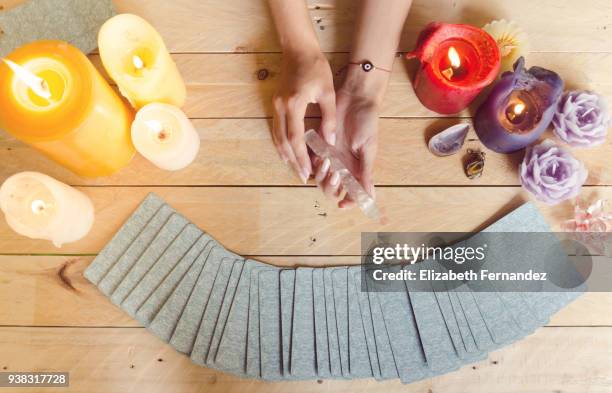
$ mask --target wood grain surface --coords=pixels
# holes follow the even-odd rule
[[[0,131],[0,181],[21,170],[39,170],[77,187],[91,197],[96,208],[96,224],[87,238],[59,249],[46,242],[19,237],[1,220],[0,225],[0,371],[70,371],[71,388],[39,390],[43,392],[291,392],[336,392],[519,393],[555,393],[612,392],[612,294],[588,293],[553,317],[549,324],[528,338],[492,354],[489,359],[444,376],[405,386],[396,382],[344,381],[269,383],[243,380],[194,365],[162,343],[113,305],[82,277],[82,272],[148,192],[156,192],[178,210],[233,251],[281,266],[322,266],[359,263],[360,235],[362,231],[478,231],[531,198],[519,186],[516,169],[523,154],[501,155],[488,151],[484,175],[473,182],[463,175],[463,155],[435,159],[425,147],[432,135],[457,122],[469,122],[478,102],[458,115],[444,118],[424,108],[415,97],[410,82],[417,63],[403,61],[401,53],[412,49],[418,33],[431,20],[482,25],[493,19],[513,19],[529,33],[532,51],[526,62],[558,71],[568,88],[593,89],[612,99],[612,3],[608,0],[415,0],[405,27],[381,113],[379,152],[375,172],[378,199],[389,220],[385,226],[368,221],[357,211],[340,211],[312,185],[305,186],[279,161],[270,139],[271,99],[279,79],[281,53],[265,0],[114,0],[117,10],[144,16],[161,32],[188,86],[188,100],[184,108],[199,132],[203,147],[195,162],[187,169],[173,173],[161,171],[138,155],[127,168],[108,178],[81,179],[10,136]],[[308,0],[309,13],[322,46],[335,72],[346,63],[357,0]],[[612,198],[612,145],[609,141],[595,149],[575,149],[574,154],[590,168],[584,199]],[[572,214],[571,202],[552,207],[537,204],[554,229]],[[309,107],[307,125],[317,128],[319,112]],[[465,147],[483,149],[472,129]],[[0,0],[0,12],[24,2],[20,0]],[[97,54],[89,57],[104,74]]]

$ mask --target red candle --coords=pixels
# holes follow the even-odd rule
[[[416,49],[405,56],[409,59],[416,58],[420,60],[421,66],[417,72],[413,83],[416,94],[422,104],[431,110],[441,114],[453,114],[461,111],[468,106],[484,87],[493,82],[499,72],[501,56],[495,40],[483,30],[469,25],[451,24],[434,22],[429,24],[421,33],[418,40]]]

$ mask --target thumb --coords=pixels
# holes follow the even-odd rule
[[[365,190],[375,199],[375,188],[374,184],[373,175],[374,166],[377,150],[377,145],[376,140],[370,138],[362,148],[360,152],[360,181]]]

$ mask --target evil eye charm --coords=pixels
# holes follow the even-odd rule
[[[369,61],[364,61],[361,65],[361,67],[365,72],[369,72],[374,69],[374,68],[373,64]]]
[[[474,151],[468,148],[468,156],[466,161],[464,170],[466,175],[469,179],[474,179],[480,177],[483,173],[485,161],[485,153],[480,151]]]

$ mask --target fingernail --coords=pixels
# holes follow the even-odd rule
[[[330,158],[326,158],[323,163],[322,168],[321,166],[321,171],[322,173],[326,173],[327,172],[329,168],[331,163],[329,159]]]
[[[310,171],[306,168],[302,168],[302,170],[300,176],[304,184],[307,184],[307,182],[310,176]]]
[[[285,164],[287,164],[289,161],[288,157],[287,157],[283,155],[284,156],[281,156],[282,159]]]
[[[330,136],[330,143],[331,145],[335,145],[336,141],[336,133],[332,133]]]
[[[338,185],[340,178],[340,176],[338,172],[334,172],[330,180],[330,184],[333,186],[334,186]]]

